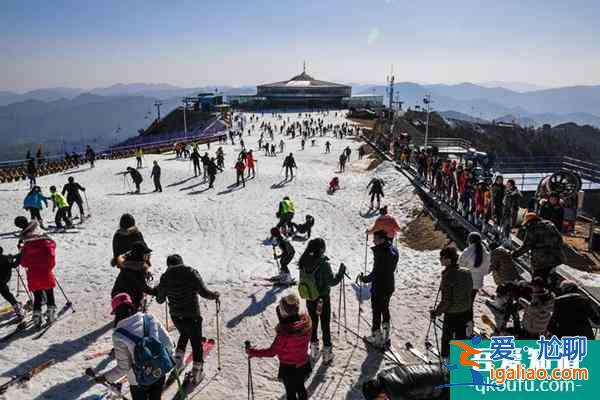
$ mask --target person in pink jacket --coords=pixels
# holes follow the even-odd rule
[[[387,206],[385,206],[380,208],[380,216],[377,218],[373,227],[367,230],[367,234],[372,234],[377,231],[382,230],[386,232],[387,237],[393,241],[396,235],[401,229],[399,225],[395,219],[388,214]]]
[[[283,382],[288,400],[307,400],[308,396],[304,383],[310,374],[312,368],[308,353],[312,330],[312,323],[309,316],[299,311],[300,300],[296,294],[290,294],[282,298],[276,310],[279,322],[276,328],[277,333],[275,339],[269,348],[257,349],[249,346],[246,350],[249,357],[278,357],[280,364],[278,378]]]

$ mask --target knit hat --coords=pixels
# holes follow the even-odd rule
[[[130,305],[133,306],[133,303],[131,298],[129,294],[127,293],[119,293],[113,297],[111,302],[112,310],[111,314],[115,314],[117,308],[124,304]]]
[[[299,313],[299,307],[300,301],[297,295],[292,293],[285,296],[280,300],[278,308],[279,313],[282,318],[286,318],[295,315]]]
[[[181,265],[183,264],[183,260],[181,256],[177,254],[173,254],[168,256],[166,261],[167,265],[168,266]]]
[[[574,282],[569,280],[565,280],[560,283],[560,291],[563,293],[573,292],[573,291],[577,290],[577,284]]]
[[[19,216],[15,218],[14,223],[15,226],[21,229],[24,229],[28,226],[29,222],[26,217],[22,216]]]
[[[135,226],[135,220],[133,216],[130,214],[126,213],[121,216],[119,226],[123,229],[128,229],[134,226]]]
[[[537,214],[533,212],[529,212],[525,214],[522,225],[526,225],[530,223],[530,222],[539,218]]]

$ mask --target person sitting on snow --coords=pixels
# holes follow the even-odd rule
[[[296,224],[292,222],[292,224],[297,233],[303,234],[307,234],[306,238],[310,240],[312,228],[313,227],[315,222],[314,218],[310,215],[306,215],[304,224]]]
[[[338,177],[334,177],[330,182],[329,185],[328,192],[332,194],[336,191],[340,189],[339,184],[339,179]]]

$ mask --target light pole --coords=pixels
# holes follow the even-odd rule
[[[430,110],[431,96],[432,95],[428,94],[424,97],[423,101],[427,108],[426,128],[424,144],[425,148],[428,144],[429,125],[430,115]]]
[[[187,126],[186,115],[187,103],[184,99],[183,113],[184,131],[184,136],[186,139],[187,135]]]

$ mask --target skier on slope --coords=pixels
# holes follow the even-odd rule
[[[343,278],[346,269],[343,262],[340,266],[338,273],[334,276],[327,256],[325,256],[326,247],[325,240],[316,237],[309,242],[298,263],[300,271],[299,285],[298,285],[300,297],[306,300],[306,307],[313,322],[310,351],[312,360],[316,361],[319,354],[318,326],[320,320],[323,339],[323,364],[330,364],[333,360],[330,323],[331,319],[331,302],[330,295],[331,287],[338,285]],[[317,308],[321,308],[320,313]]]
[[[50,186],[50,197],[53,203],[53,211],[56,211],[55,218],[55,225],[57,230],[67,228],[72,228],[73,226],[72,222],[68,216],[69,204],[62,194],[57,192],[56,186]],[[63,227],[62,222],[65,222],[65,227]]]
[[[11,292],[8,283],[10,282],[12,275],[12,270],[18,267],[16,260],[16,256],[10,255],[4,255],[2,247],[0,245],[0,295],[11,305],[18,320],[20,321],[25,317],[21,303],[17,300]]]
[[[201,157],[197,150],[197,146],[192,153],[190,157],[191,160],[193,164],[194,174],[195,178],[196,177],[201,173],[200,162]]]
[[[286,182],[288,179],[288,173],[289,171],[290,180],[293,180],[294,176],[293,172],[293,168],[294,168],[298,169],[294,158],[292,153],[291,153],[284,159],[283,166],[285,168],[285,172]]]
[[[142,161],[144,153],[142,148],[140,147],[138,147],[135,152],[136,162],[137,160],[137,167],[135,168],[139,169],[142,168]]]
[[[84,192],[87,190],[75,181],[74,177],[68,177],[68,183],[63,186],[62,193],[63,197],[66,193],[66,199],[69,204],[68,213],[69,219],[73,220],[72,213],[72,208],[74,204],[77,204],[80,214],[80,222],[83,222],[84,218],[83,201],[81,197],[80,191]]]
[[[159,285],[155,288],[157,302],[161,304],[167,300],[171,318],[180,334],[175,353],[175,373],[179,374],[184,368],[184,358],[188,341],[191,342],[193,357],[193,367],[190,375],[185,378],[192,384],[197,385],[204,377],[204,365],[202,341],[202,319],[198,296],[211,300],[219,301],[219,293],[211,291],[206,287],[200,275],[196,269],[185,265],[181,256],[174,254],[167,257],[167,269],[160,279]]]
[[[140,186],[143,181],[143,179],[140,173],[135,169],[131,167],[127,167],[125,174],[130,174],[131,177],[136,187],[136,191],[133,193],[139,194],[140,192]]]
[[[152,265],[150,258],[152,250],[148,248],[144,242],[134,242],[131,250],[119,258],[123,258],[116,264],[120,271],[114,283],[111,293],[111,298],[120,293],[127,293],[131,298],[136,310],[140,309],[145,311],[145,304],[144,299],[145,295],[155,295],[155,289],[150,287],[148,282],[152,281],[152,276],[149,270]]]
[[[374,257],[373,268],[370,274],[366,275],[360,274],[359,279],[363,282],[371,284],[372,326],[372,335],[366,338],[367,341],[378,347],[383,347],[389,345],[391,325],[389,306],[392,295],[395,290],[395,278],[394,274],[396,270],[399,257],[398,249],[392,243],[387,236],[386,231],[381,230],[374,232],[373,239],[375,246],[371,248]]]
[[[161,400],[167,371],[156,370],[152,372],[152,377],[156,379],[154,383],[143,385],[138,381],[138,374],[135,372],[140,370],[140,366],[135,364],[136,360],[134,350],[136,346],[132,339],[146,336],[144,331],[147,330],[149,338],[153,338],[161,347],[169,358],[173,355],[173,343],[168,333],[158,319],[151,314],[139,312],[128,293],[119,293],[111,299],[112,313],[114,317],[114,328],[112,336],[113,346],[115,352],[116,366],[110,370],[95,377],[96,382],[102,384],[108,382],[112,384],[119,382],[126,375],[129,383],[132,400]],[[165,360],[165,369],[170,364]]]
[[[238,159],[234,167],[234,168],[236,172],[236,186],[240,186],[240,179],[244,188],[245,186],[245,179],[244,174],[245,166],[244,161],[240,158],[238,158]]]
[[[203,178],[205,179],[207,178],[209,174],[208,173],[207,168],[211,160],[210,156],[209,156],[208,152],[204,152],[206,153],[202,156],[201,157],[201,161],[203,165],[203,172],[204,170]]]
[[[46,320],[48,324],[54,323],[56,316],[56,307],[54,295],[54,288],[56,285],[54,270],[56,263],[56,243],[48,236],[40,232],[38,222],[34,221],[28,222],[26,217],[20,216],[14,220],[14,225],[22,230],[19,237],[19,245],[20,253],[17,258],[16,263],[21,265],[26,269],[28,289],[32,292],[34,299],[32,321],[35,328],[38,329],[42,327],[42,302],[45,295],[46,300]]]
[[[284,385],[287,399],[300,400],[308,400],[308,395],[304,384],[311,372],[312,368],[308,353],[308,347],[311,335],[311,318],[304,313],[300,313],[299,298],[294,294],[289,294],[281,299],[276,309],[278,324],[276,328],[277,335],[269,348],[259,349],[247,345],[246,350],[249,357],[277,357],[280,363],[278,377]]]
[[[331,143],[328,141],[326,141],[325,146],[325,153],[327,154],[331,152]]]
[[[205,166],[205,171],[208,175],[209,181],[209,188],[214,188],[214,183],[216,178],[217,170],[223,171],[222,169],[218,167],[215,163],[215,159],[211,158]]]
[[[377,208],[380,208],[380,197],[384,197],[383,188],[385,186],[385,182],[380,178],[373,178],[367,186],[367,188],[371,187],[369,193],[371,196],[370,204],[370,208],[373,209],[373,204],[376,197],[377,203],[378,204]]]
[[[224,152],[222,147],[219,147],[216,152],[216,159],[218,168],[223,169],[224,169]]]
[[[162,186],[160,181],[161,177],[161,168],[158,163],[159,162],[155,160],[154,162],[153,160],[153,167],[150,178],[153,178],[153,183],[154,181],[155,188],[154,192],[162,192]]]
[[[276,226],[277,229],[285,228],[285,234],[288,236],[292,235],[294,230],[294,226],[292,221],[294,217],[295,213],[295,207],[292,201],[289,196],[284,196],[283,200],[279,204],[278,210],[276,215],[279,219],[279,222]]]
[[[111,266],[117,266],[119,262],[119,256],[122,256],[132,250],[132,247],[135,242],[145,242],[142,234],[137,227],[134,218],[131,214],[125,213],[120,217],[119,227],[113,236],[112,244],[113,252],[113,257],[111,261]]]
[[[273,257],[277,260],[279,260],[280,270],[278,278],[278,282],[282,284],[291,284],[293,280],[288,267],[292,260],[295,254],[295,250],[289,241],[282,236],[280,230],[277,228],[271,228],[271,235],[275,241],[273,244]],[[276,247],[280,247],[281,253],[277,255]]]
[[[248,178],[250,178],[250,173],[252,173],[252,175],[253,179],[256,175],[256,171],[255,167],[257,162],[253,155],[253,151],[251,150],[250,149],[246,155],[246,168],[248,171]]]
[[[345,172],[345,168],[347,157],[345,152],[343,152],[339,157],[339,168],[340,172]]]
[[[384,206],[379,209],[380,215],[376,220],[372,228],[366,230],[367,234],[372,234],[379,230],[383,230],[386,234],[389,239],[393,241],[397,233],[401,231],[401,229],[395,218],[388,214],[388,207]]]
[[[41,215],[41,211],[44,205],[48,208],[48,200],[52,199],[43,195],[39,186],[34,186],[32,190],[27,195],[24,200],[23,208],[30,212],[31,220],[37,220],[41,228],[45,229]]]

